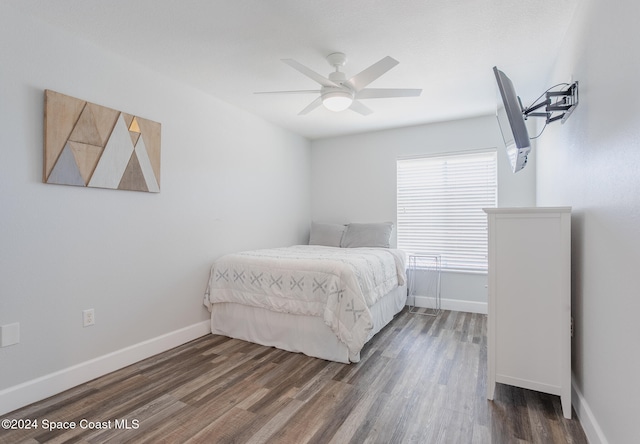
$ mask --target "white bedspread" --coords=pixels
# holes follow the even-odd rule
[[[369,308],[396,286],[405,284],[406,257],[404,251],[384,248],[342,248],[319,246],[300,245],[291,247],[258,250],[225,255],[213,263],[204,303],[210,311],[213,303],[230,302],[267,309],[279,312],[323,317],[325,323],[347,347],[352,354],[358,353],[367,340],[373,325]]]

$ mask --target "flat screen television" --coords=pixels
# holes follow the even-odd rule
[[[498,103],[497,110],[497,118],[504,141],[507,153],[514,173],[521,170],[526,166],[528,155],[531,150],[530,140],[527,128],[525,123],[524,116],[520,101],[516,93],[512,82],[505,74],[496,67],[493,68],[501,98],[501,103]]]

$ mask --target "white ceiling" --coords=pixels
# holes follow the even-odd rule
[[[22,10],[176,79],[186,82],[229,103],[261,116],[275,124],[312,139],[489,114],[495,112],[496,91],[492,68],[495,64],[512,79],[525,104],[532,101],[554,82],[570,81],[548,77],[578,0],[182,0],[4,0]],[[289,57],[326,76],[333,70],[324,58],[332,52],[344,52],[349,59],[344,69],[348,78],[388,55],[401,63],[368,86],[378,88],[423,88],[419,98],[372,99],[365,102],[375,113],[365,117],[348,110],[340,113],[333,113],[321,107],[304,116],[296,114],[317,96],[311,95],[254,95],[256,91],[318,89],[314,82],[280,61]]]

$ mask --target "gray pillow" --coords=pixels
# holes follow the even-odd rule
[[[391,222],[386,222],[382,223],[353,223],[349,224],[345,233],[342,238],[341,247],[353,248],[354,247],[367,247],[390,248],[390,240],[391,234],[394,224]]]
[[[337,224],[318,223],[312,222],[309,243],[309,245],[318,245],[340,247],[343,235],[347,227],[345,225]]]

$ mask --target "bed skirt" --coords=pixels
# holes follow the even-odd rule
[[[350,356],[349,351],[345,344],[339,341],[334,332],[326,325],[321,317],[288,314],[234,303],[215,303],[211,313],[211,328],[213,333],[294,352],[303,353],[310,356],[343,363],[360,362],[360,353]],[[374,324],[367,340],[370,339],[392,320],[394,316],[402,310],[407,301],[407,287],[403,284],[384,296],[370,308]]]

